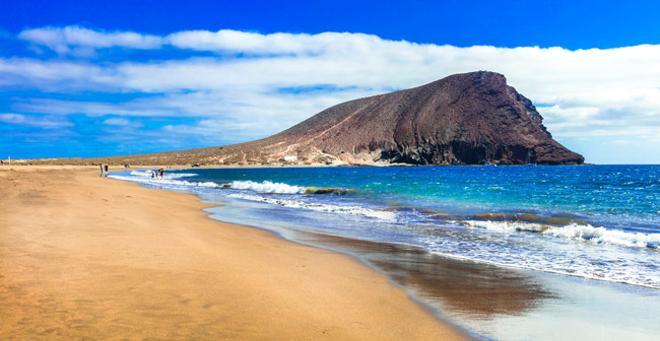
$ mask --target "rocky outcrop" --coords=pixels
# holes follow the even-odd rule
[[[455,75],[415,88],[354,100],[336,105],[280,133],[258,141],[216,148],[207,148],[174,153],[165,153],[122,159],[131,163],[167,163],[234,164],[244,165],[257,164],[407,164],[423,165],[528,164],[581,164],[585,160],[582,156],[567,149],[553,139],[542,123],[542,117],[530,101],[508,85],[504,76],[497,73],[482,71]]]

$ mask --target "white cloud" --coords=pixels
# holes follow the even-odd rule
[[[113,117],[115,118],[111,118],[105,119],[102,123],[105,125],[130,129],[135,128],[139,128],[143,126],[143,124],[139,122],[133,121],[125,118],[119,117]]]
[[[4,113],[0,115],[0,123],[20,125],[45,129],[55,129],[69,127],[73,125],[72,123],[59,117],[51,117],[41,116],[27,115],[12,113]]]
[[[163,43],[163,39],[157,36],[124,31],[116,31],[110,32],[98,31],[76,26],[68,26],[63,28],[53,27],[47,27],[23,30],[18,37],[34,44],[45,46],[60,54],[74,53],[79,52],[86,54],[90,53],[88,49],[94,49],[116,47],[139,49],[152,49],[159,48]]]
[[[398,43],[383,40],[377,36],[358,33],[326,32],[317,34],[291,33],[278,33],[264,34],[227,29],[215,31],[197,30],[176,32],[166,36],[160,36],[144,34],[128,31],[105,31],[93,30],[77,26],[68,26],[64,27],[46,27],[23,30],[18,36],[22,40],[49,48],[60,54],[67,54],[79,49],[95,49],[116,47],[140,49],[157,49],[165,45],[170,45],[178,48],[205,51],[274,55],[275,54],[316,54],[328,52],[344,52],[351,53],[357,50],[367,49],[374,44]]]
[[[269,55],[286,54],[296,55],[305,54],[317,54],[335,52],[346,52],[351,53],[361,49],[367,49],[374,44],[390,43],[373,35],[354,33],[326,32],[317,34],[306,34],[278,33],[264,34],[225,29],[214,32],[201,30],[193,31],[185,31],[174,33],[165,37],[168,43],[176,47],[204,51],[211,51]]]
[[[19,37],[62,53],[84,48],[159,48],[166,45],[181,49],[187,57],[161,61],[127,60],[44,60],[28,58],[0,59],[0,88],[27,87],[50,92],[67,93],[86,91],[144,94],[149,96],[118,102],[32,99],[16,101],[14,109],[54,114],[82,113],[90,115],[163,116],[191,116],[206,119],[196,127],[174,126],[167,129],[183,129],[207,132],[217,128],[226,134],[245,136],[245,130],[251,131],[246,138],[260,137],[287,127],[333,104],[353,98],[423,84],[454,73],[488,70],[504,73],[511,84],[537,104],[549,129],[558,139],[603,136],[614,136],[619,140],[641,138],[652,139],[660,134],[660,45],[645,45],[608,49],[568,50],[560,47],[548,48],[531,47],[503,48],[488,46],[459,47],[386,40],[373,35],[348,33],[293,34],[287,33],[263,34],[231,30],[178,32],[165,36],[153,36],[130,32],[101,32],[78,27],[27,29]],[[218,57],[199,57],[198,51],[216,51]]]
[[[111,118],[103,121],[103,124],[109,125],[122,126],[126,126],[130,124],[130,122],[128,119],[122,118]]]

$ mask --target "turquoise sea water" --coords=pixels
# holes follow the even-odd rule
[[[539,214],[575,216],[611,228],[643,232],[660,232],[660,166],[578,166],[548,167],[531,166],[527,167],[436,167],[340,168],[254,169],[213,169],[195,170],[196,176],[193,181],[210,181],[221,183],[236,181],[271,182],[298,186],[342,188],[356,191],[352,196],[356,201],[363,200],[376,202],[397,201],[414,208],[432,209],[454,214],[487,213],[524,213],[531,212]]]
[[[601,166],[430,167],[387,167],[216,169],[196,169],[169,171],[163,179],[152,179],[148,171],[130,171],[112,174],[117,178],[139,182],[149,186],[195,193],[205,200],[223,206],[209,211],[214,218],[269,229],[294,240],[298,239],[296,232],[309,232],[379,243],[391,243],[413,247],[434,256],[525,272],[544,283],[562,298],[580,293],[598,293],[599,300],[587,301],[577,307],[564,304],[556,306],[543,305],[524,314],[513,314],[489,324],[482,319],[458,318],[460,324],[489,337],[510,339],[517,323],[539,323],[532,318],[540,313],[545,319],[558,313],[568,316],[579,311],[586,313],[592,308],[610,312],[605,321],[617,322],[617,300],[639,305],[634,310],[626,312],[644,326],[655,324],[652,315],[660,312],[646,310],[644,302],[657,307],[660,285],[660,166]],[[637,328],[637,334],[624,332],[620,336],[639,336],[644,339],[655,332]],[[535,339],[544,338],[533,333],[528,336]],[[507,321],[514,324],[507,330]],[[587,338],[599,336],[583,334]]]

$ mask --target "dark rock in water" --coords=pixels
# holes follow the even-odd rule
[[[276,135],[257,141],[218,148],[207,148],[182,152],[145,155],[137,159],[148,158],[148,161],[125,158],[127,162],[175,163],[188,164],[195,162],[207,164],[282,164],[285,159],[287,164],[372,164],[457,165],[490,164],[582,164],[585,158],[558,144],[542,124],[542,117],[531,102],[506,83],[505,77],[497,73],[482,71],[455,75],[415,88],[355,100],[336,105]]]

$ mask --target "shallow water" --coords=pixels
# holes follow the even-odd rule
[[[449,320],[483,337],[502,339],[553,339],[571,337],[594,339],[607,335],[644,339],[660,334],[660,303],[660,227],[659,166],[483,167],[310,168],[246,169],[198,169],[169,172],[165,179],[151,179],[148,173],[140,171],[116,173],[111,176],[156,187],[195,193],[205,200],[223,206],[208,210],[213,218],[269,229],[289,239],[352,254],[388,276]],[[579,329],[581,321],[590,327]]]
[[[387,275],[397,284],[409,290],[414,298],[436,310],[440,318],[456,324],[465,329],[476,338],[510,340],[657,340],[660,295],[656,289],[612,283],[526,270],[509,269],[491,265],[438,256],[410,246],[354,240],[338,237],[301,233],[294,240],[350,254]]]

